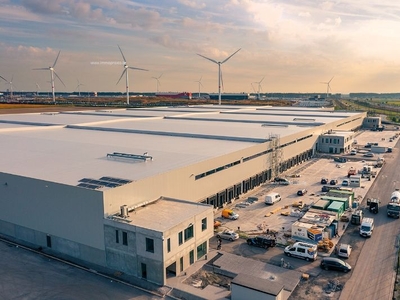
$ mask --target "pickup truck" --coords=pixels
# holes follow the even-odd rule
[[[356,175],[357,174],[357,170],[356,169],[352,167],[352,168],[349,169],[347,177],[350,178],[351,175]]]

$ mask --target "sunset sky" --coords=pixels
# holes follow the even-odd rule
[[[218,61],[222,61],[237,50],[242,49],[222,66],[224,92],[253,92],[251,84],[265,78],[262,83],[262,92],[307,92],[326,93],[326,81],[334,77],[330,84],[333,93],[366,92],[400,92],[400,2],[390,0],[347,0],[339,1],[297,0],[205,0],[201,1],[189,0],[91,0],[0,0],[0,75],[13,82],[15,91],[35,91],[38,83],[41,92],[50,91],[50,71],[35,71],[31,69],[52,66],[60,49],[61,51],[55,70],[65,84],[55,81],[56,91],[75,91],[79,79],[81,91],[125,91],[124,79],[116,84],[123,70],[122,58],[117,45],[121,47],[129,66],[146,69],[150,71],[129,70],[131,92],[156,92],[156,80],[161,74],[159,92],[189,91],[194,93],[198,92],[198,81],[202,78],[201,92],[218,92],[218,66],[195,54],[200,54]],[[5,90],[10,86],[2,80],[0,90]]]

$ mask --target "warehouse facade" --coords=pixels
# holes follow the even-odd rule
[[[168,276],[178,275],[208,252],[208,241],[213,235],[213,212],[276,175],[311,158],[319,147],[319,136],[334,130],[353,131],[361,126],[366,113],[358,112],[349,113],[328,111],[321,109],[237,106],[198,106],[148,109],[128,109],[5,115],[0,116],[1,153],[0,192],[0,234],[7,238],[45,250],[79,263],[102,267],[162,285]]]

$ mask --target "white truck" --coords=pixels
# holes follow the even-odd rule
[[[400,216],[400,192],[397,188],[392,194],[390,200],[390,201],[387,206],[387,213],[388,217],[399,218]]]

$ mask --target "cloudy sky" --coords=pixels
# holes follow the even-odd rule
[[[122,58],[117,45],[121,47],[129,66],[146,69],[150,71],[129,70],[130,90],[136,92],[156,92],[156,81],[153,77],[159,77],[159,92],[186,91],[197,92],[200,78],[203,92],[218,92],[218,65],[197,55],[201,54],[217,61],[222,61],[240,48],[239,52],[222,65],[224,92],[250,92],[264,76],[262,86],[263,92],[326,92],[327,85],[323,83],[334,77],[330,84],[333,93],[366,92],[400,92],[400,2],[389,0],[339,0],[333,1],[301,0],[138,0],[0,0],[0,75],[9,80],[13,77],[14,90],[35,91],[37,82],[42,92],[50,90],[50,71],[35,71],[31,69],[51,66],[61,50],[55,69],[66,87],[56,80],[56,91],[74,91],[80,81],[82,91],[125,91],[124,80],[116,84],[123,70]],[[0,83],[0,90],[5,90],[8,86],[4,81]]]

